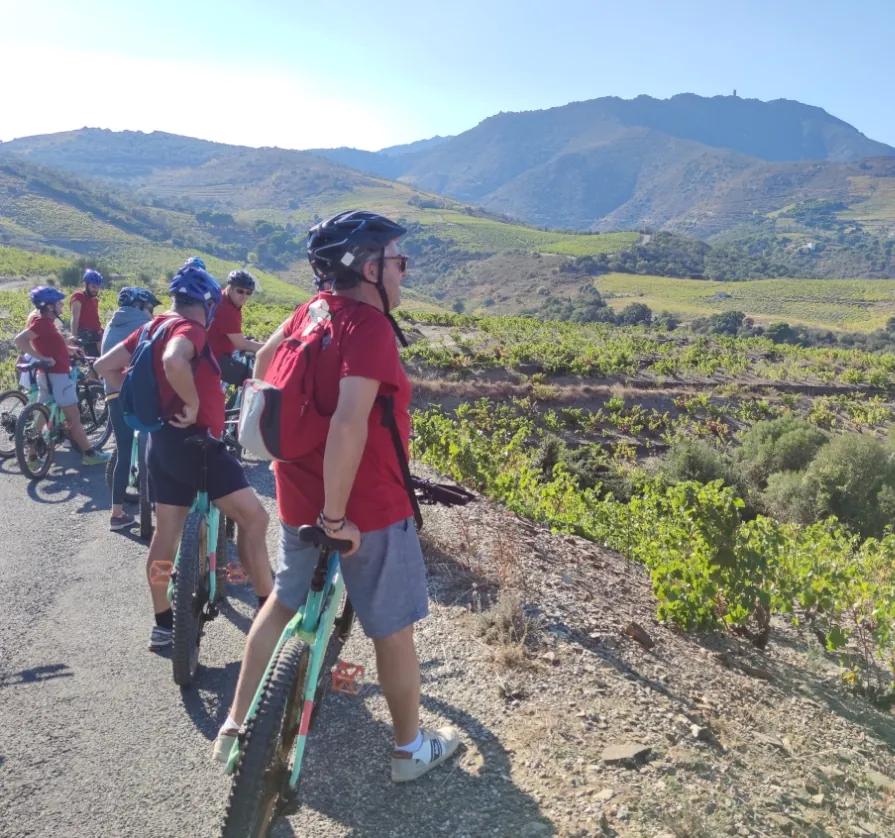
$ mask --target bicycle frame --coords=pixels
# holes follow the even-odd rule
[[[283,631],[271,656],[246,717],[246,724],[255,714],[271,671],[282,647],[290,637],[297,635],[310,646],[310,659],[303,686],[302,707],[299,728],[294,747],[294,762],[289,781],[290,790],[296,787],[300,772],[321,668],[329,639],[335,623],[336,611],[331,604],[340,602],[345,586],[340,569],[338,551],[330,553],[321,590],[315,592],[313,583],[303,608],[298,611]],[[241,754],[239,738],[236,737],[227,763],[227,774],[233,774]]]
[[[209,602],[214,603],[217,592],[216,578],[217,562],[216,550],[217,546],[217,535],[220,522],[220,511],[210,502],[207,492],[199,492],[189,512],[190,515],[197,512],[204,516],[206,524],[206,542],[207,556],[209,563]],[[167,598],[170,603],[174,597],[174,578],[169,578],[167,589]],[[174,562],[174,570],[178,569],[181,559],[182,539]]]
[[[128,474],[128,486],[131,488],[138,488],[138,477],[139,469],[146,466],[139,462],[139,447],[140,431],[136,429],[133,433],[132,447],[130,461],[130,466]]]

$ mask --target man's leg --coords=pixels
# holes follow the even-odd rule
[[[155,618],[155,622],[150,643],[150,650],[155,650],[171,645],[173,626],[173,612],[167,596],[167,585],[152,585],[152,565],[157,562],[174,563],[180,538],[190,507],[176,506],[155,502],[156,519],[156,525],[148,553],[146,567],[147,580],[149,584]]]
[[[379,681],[391,715],[397,744],[413,743],[419,732],[420,670],[414,641],[413,624],[389,636],[374,640]]]
[[[243,488],[214,500],[215,505],[239,526],[237,544],[240,561],[246,569],[256,594],[263,602],[273,591],[273,581],[266,541],[269,516],[252,488]]]
[[[227,762],[234,738],[242,725],[277,641],[286,625],[305,601],[319,549],[305,545],[298,541],[296,528],[281,523],[275,591],[267,600],[253,623],[248,636],[234,701],[227,719],[219,732],[214,748],[214,759]]]

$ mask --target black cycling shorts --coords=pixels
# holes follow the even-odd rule
[[[242,465],[233,455],[222,446],[211,446],[204,455],[201,448],[185,444],[188,438],[205,432],[194,426],[184,429],[177,428],[167,423],[160,429],[150,434],[147,452],[150,498],[154,502],[184,507],[192,506],[200,486],[203,455],[206,459],[207,469],[206,487],[210,500],[216,500],[248,487],[249,483]]]

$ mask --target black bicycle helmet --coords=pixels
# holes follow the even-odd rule
[[[363,264],[381,253],[388,244],[406,233],[406,229],[385,217],[369,211],[353,210],[340,213],[318,224],[310,230],[307,243],[308,256],[318,287],[329,282],[345,287],[355,286],[363,280],[362,269]]]
[[[254,291],[256,288],[257,283],[253,275],[247,271],[243,270],[235,270],[230,272],[227,281],[227,285]]]

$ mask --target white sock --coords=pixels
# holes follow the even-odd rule
[[[417,737],[410,743],[406,745],[400,745],[396,744],[396,750],[407,751],[414,754],[422,748],[424,741],[422,731],[418,731]]]
[[[232,717],[229,714],[221,729],[220,733],[227,733],[238,732],[241,727]]]

